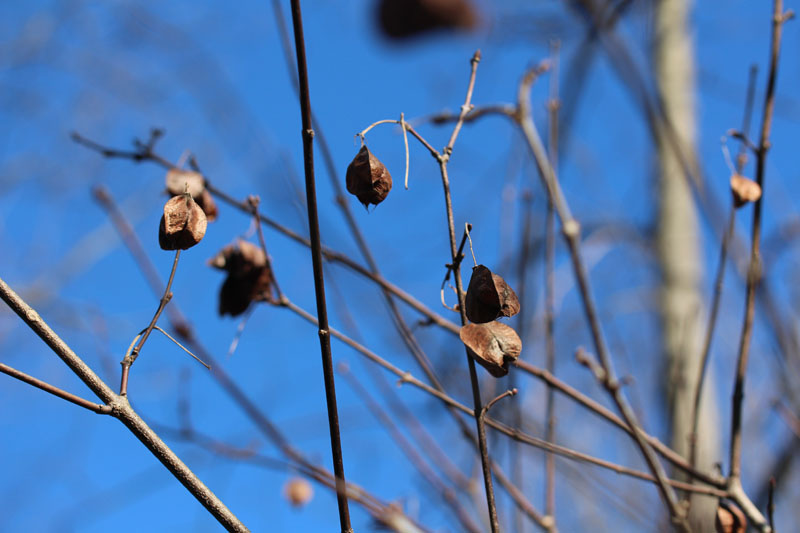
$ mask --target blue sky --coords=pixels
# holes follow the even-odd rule
[[[215,186],[238,198],[257,193],[267,215],[304,234],[300,120],[269,2],[41,2],[0,5],[0,113],[4,126],[0,150],[0,276],[40,311],[56,331],[115,388],[124,349],[150,318],[158,302],[90,190],[105,185],[129,219],[162,278],[168,274],[173,256],[156,245],[164,172],[156,165],[104,159],[69,140],[71,130],[109,146],[128,148],[154,126],[166,130],[157,152],[175,162],[189,149]],[[548,56],[550,40],[561,38],[565,68],[586,28],[559,2],[482,3],[485,24],[473,34],[438,34],[400,45],[386,41],[376,32],[373,2],[303,2],[312,105],[330,145],[340,178],[359,147],[354,134],[378,119],[419,118],[463,103],[472,52],[481,48],[474,103],[513,102],[522,70]],[[55,399],[11,379],[0,376],[0,531],[217,531],[217,524],[121,425]],[[219,248],[253,232],[248,217],[225,206],[201,244],[183,254],[174,286],[175,301],[224,368],[310,459],[328,467],[331,461],[315,329],[285,310],[259,305],[248,322],[234,356],[225,356],[240,322],[217,317],[216,298],[223,276],[204,264]],[[642,114],[600,51],[586,81],[560,165],[567,199],[585,226],[614,220],[643,229],[654,220],[655,157]],[[349,202],[385,277],[453,321],[439,303],[439,287],[449,255],[440,179],[432,158],[412,140],[409,191],[401,187],[405,154],[398,129],[383,125],[367,135],[369,147],[391,170],[396,185],[387,201],[368,213],[351,197]],[[450,166],[457,228],[470,221],[477,260],[515,280],[514,250],[521,237],[521,195],[531,193],[536,232],[541,232],[545,200],[519,135],[502,119],[490,118],[462,130]],[[754,125],[760,123],[769,33],[769,5],[739,1],[697,3],[693,17],[698,73],[698,149],[711,193],[726,203],[728,173],[719,146],[720,135],[740,124],[749,65],[760,65]],[[656,273],[654,260],[631,245],[588,245],[587,256],[597,258],[591,272],[619,372],[636,377],[629,394],[651,432],[664,438],[654,297]],[[280,455],[201,367],[161,336],[153,336],[131,372],[131,402],[153,426],[179,428],[179,403],[186,398],[197,431],[274,458]],[[337,524],[335,498],[322,487],[303,510],[291,509],[280,493],[288,473],[226,459],[173,437],[165,439],[253,531],[329,531]],[[347,477],[435,529],[456,530],[438,497],[424,484],[342,378],[337,381]],[[797,217],[795,147],[800,108],[792,90],[800,80],[797,22],[786,25],[766,189],[765,236]],[[380,293],[369,282],[333,264],[326,269],[331,322],[404,369],[419,373],[389,322]],[[770,331],[758,324],[746,416],[755,436],[745,440],[753,454],[771,458],[790,436],[782,422],[768,411],[777,372],[783,372]],[[9,313],[0,313],[0,361],[89,398],[71,372]],[[633,514],[660,508],[655,488],[561,462],[557,517],[563,531],[580,530],[596,510],[592,503],[570,511],[581,485],[639,491],[642,500]],[[558,256],[559,281],[563,297],[558,328],[559,372],[569,382],[605,402],[601,391],[571,357],[576,345],[589,343],[565,258]],[[641,468],[638,455],[626,439],[566,401],[558,405],[564,444]],[[308,250],[266,228],[266,239],[280,285],[295,303],[314,313],[314,294]],[[743,302],[741,280],[729,270],[714,358],[726,436],[731,370]],[[442,406],[406,385],[397,390],[467,475],[479,467]],[[419,337],[454,396],[469,402],[463,351],[453,336],[419,327]],[[333,199],[333,190],[318,151],[317,180],[324,243],[361,260]],[[795,258],[791,245],[769,273],[788,323],[796,318]],[[639,66],[647,68],[647,8],[635,4],[621,28]],[[544,390],[539,383],[521,380],[519,401],[538,425],[542,419]],[[537,506],[542,501],[540,452],[532,451],[526,458],[526,492]],[[334,341],[334,360],[347,362],[360,379],[371,384],[357,353]],[[540,322],[535,322],[522,356],[543,364]],[[706,224],[703,235],[708,286],[717,256],[717,240]],[[540,309],[541,267],[530,265],[529,308]],[[450,129],[421,124],[418,129],[436,148],[446,145]],[[533,88],[537,124],[544,125],[547,77]],[[766,464],[747,463],[745,485],[762,477]],[[617,511],[615,527],[637,531],[642,524]],[[353,526],[365,531],[370,518],[353,503]],[[493,435],[489,444],[505,460],[507,440]],[[797,495],[787,488],[777,506],[786,508]],[[737,219],[743,235],[751,222],[747,209]],[[420,317],[403,309],[411,324]],[[791,523],[790,508],[778,517]]]

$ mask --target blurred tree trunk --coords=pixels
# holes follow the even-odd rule
[[[672,448],[688,458],[692,421],[693,401],[701,354],[703,335],[706,319],[701,291],[703,264],[699,240],[698,219],[689,184],[669,134],[664,129],[659,132],[658,151],[660,177],[659,192],[658,248],[662,279],[660,294],[660,312],[666,368],[666,386]],[[657,86],[666,116],[673,127],[681,152],[691,165],[695,165],[695,82],[693,42],[689,33],[688,22],[691,0],[655,0],[653,57]],[[700,417],[698,443],[698,466],[709,471],[718,456],[720,430],[714,397],[714,387],[709,375],[704,386],[704,396]],[[690,521],[694,532],[713,532],[715,501],[712,497],[692,498]]]

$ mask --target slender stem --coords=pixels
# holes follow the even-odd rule
[[[514,396],[518,393],[518,389],[514,388],[506,391],[497,396],[486,404],[481,410],[480,416],[485,419],[485,418],[489,411],[494,405],[505,397]]]
[[[700,368],[694,394],[692,421],[692,429],[690,439],[690,465],[695,468],[697,459],[697,449],[701,396],[715,327],[721,298],[728,248],[735,229],[735,215],[736,207],[732,203],[726,227],[720,248],[719,260],[715,277],[714,290],[709,318],[700,361]],[[748,82],[741,133],[745,136],[749,135],[749,131],[754,99],[757,68],[753,65],[749,71]],[[741,142],[735,165],[736,172],[741,174],[747,159],[747,142]]]
[[[459,310],[462,326],[467,324],[463,286],[460,269],[459,255],[457,245],[450,187],[447,166],[455,141],[463,123],[463,118],[471,108],[471,100],[476,76],[477,66],[480,60],[480,51],[476,51],[471,60],[471,72],[465,102],[461,109],[461,119],[457,122],[449,141],[443,152],[438,159],[444,192],[452,265],[459,305]],[[469,369],[478,439],[490,524],[492,532],[496,533],[499,529],[488,449],[486,442],[486,434],[484,421],[480,415],[482,408],[479,383],[474,359],[469,355],[469,350],[465,348]]]
[[[762,190],[762,196],[754,205],[751,235],[751,250],[746,289],[745,313],[739,345],[732,401],[732,409],[729,482],[733,485],[740,485],[742,436],[742,407],[744,395],[744,386],[755,312],[755,295],[757,286],[762,275],[762,266],[760,249],[761,231],[761,215],[764,196],[766,158],[770,145],[770,135],[774,105],[777,71],[783,24],[788,16],[784,13],[782,0],[775,0],[773,4],[772,25],[772,35],[767,86],[765,96],[760,138],[756,155],[756,181]]]
[[[281,290],[271,264],[271,258],[267,248],[260,217],[259,216],[258,208],[261,200],[256,196],[251,196],[247,198],[250,205],[257,229],[257,233],[261,249],[265,257],[267,267],[272,275],[272,285],[279,300],[283,298],[283,294]]]
[[[320,344],[325,387],[333,464],[337,485],[337,499],[341,531],[345,533],[352,532],[347,498],[336,397],[335,386],[324,284],[322,261],[320,232],[317,209],[316,188],[314,172],[313,145],[314,132],[312,122],[308,75],[300,0],[291,0],[291,8],[297,60],[297,69],[299,85],[299,96],[302,120],[302,130],[307,207],[310,236]]]
[[[533,121],[529,100],[530,87],[541,67],[528,70],[520,85],[518,96],[518,122],[533,154],[540,176],[562,224],[562,231],[569,250],[574,273],[578,286],[586,318],[596,351],[607,377],[605,382],[606,388],[626,422],[632,431],[632,435],[652,473],[657,481],[657,485],[676,527],[684,530],[688,528],[684,514],[680,507],[674,490],[668,482],[666,474],[652,448],[643,436],[635,415],[622,392],[616,377],[610,355],[603,336],[585,265],[580,252],[580,225],[572,216],[553,168],[549,161]]]
[[[773,476],[770,480],[769,485],[768,498],[767,511],[769,524],[771,528],[773,533],[776,533],[774,522],[774,499],[775,483],[775,479]]]
[[[731,205],[727,228],[723,236],[714,284],[714,289],[708,323],[706,330],[697,381],[695,386],[692,415],[692,429],[690,437],[690,446],[689,461],[691,466],[695,467],[697,463],[697,448],[701,400],[703,387],[710,351],[721,299],[724,278],[726,259],[728,248],[735,226],[735,207]]]
[[[386,429],[392,441],[398,446],[409,461],[452,510],[464,530],[474,533],[478,533],[480,529],[463,506],[459,502],[453,490],[445,484],[441,478],[436,474],[426,460],[422,457],[399,429],[392,419],[375,400],[346,365],[340,364],[337,368],[339,372],[358,395],[371,413]]]
[[[169,278],[163,295],[159,302],[159,305],[153,317],[141,337],[138,343],[130,353],[125,356],[121,363],[122,369],[120,391],[120,396],[126,396],[130,368],[138,356],[142,348],[150,335],[162,313],[172,297],[171,287],[173,282],[180,256],[181,250],[177,249],[175,254],[173,263]]]
[[[34,309],[28,305],[0,278],[0,297],[51,349],[111,410],[110,414],[121,421],[134,435],[213,516],[229,531],[244,532],[249,531],[244,525],[224,504],[178,457],[145,423],[130,405],[126,397],[116,395],[110,387],[97,376],[94,372],[49,326]]]
[[[555,297],[554,282],[555,260],[555,226],[553,205],[552,200],[548,197],[545,225],[545,326],[546,369],[550,373],[555,374]],[[559,73],[559,56],[560,44],[557,40],[552,46],[552,69],[550,73],[550,99],[548,103],[549,118],[548,141],[548,153],[551,164],[557,175],[558,169],[559,107],[560,107],[558,79]],[[550,516],[555,516],[555,457],[551,454],[545,454],[545,511]],[[546,399],[546,441],[555,443],[555,389],[548,387]]]
[[[443,152],[444,157],[449,157],[452,152],[455,142],[464,122],[464,118],[473,108],[471,101],[475,83],[477,67],[481,59],[481,52],[477,49],[471,60],[471,72],[464,104],[462,105],[460,115],[452,132],[448,143]]]
[[[32,376],[22,372],[0,362],[0,372],[33,386],[60,398],[98,414],[110,414],[112,410],[111,406],[95,403],[73,394]]]

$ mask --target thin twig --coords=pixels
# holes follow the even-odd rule
[[[142,348],[149,337],[164,309],[171,299],[173,295],[171,289],[180,256],[181,250],[177,249],[175,254],[172,267],[164,293],[159,302],[159,305],[154,315],[135,348],[126,355],[121,362],[122,369],[120,391],[120,396],[126,396],[130,368],[137,358]]]
[[[518,389],[514,388],[506,391],[497,396],[486,404],[481,410],[480,416],[484,419],[490,410],[494,405],[505,397],[514,396],[518,393]]]
[[[552,200],[548,197],[545,225],[545,332],[546,370],[555,375],[555,289],[554,285],[555,257],[555,226],[553,205]],[[550,98],[548,102],[548,154],[551,165],[558,176],[559,111],[560,106],[559,93],[559,62],[560,42],[556,41],[551,45],[552,67],[550,74]],[[555,457],[551,454],[545,454],[545,510],[548,516],[555,517]],[[548,386],[545,410],[545,437],[548,442],[555,442],[555,390]]]
[[[301,111],[306,197],[317,311],[319,326],[319,337],[325,388],[333,463],[337,484],[337,500],[340,523],[342,533],[352,533],[347,498],[335,388],[333,368],[322,262],[320,229],[318,220],[316,190],[314,171],[313,144],[314,132],[312,123],[308,76],[300,0],[291,0],[291,9],[295,42],[299,88],[299,98]]]
[[[768,75],[758,149],[756,153],[756,181],[762,190],[762,196],[754,205],[751,235],[751,252],[747,280],[745,312],[738,352],[732,404],[729,485],[733,488],[741,488],[742,411],[745,378],[750,349],[750,345],[755,312],[755,295],[757,286],[762,275],[760,247],[761,233],[761,215],[764,196],[766,158],[770,145],[770,136],[774,104],[777,72],[783,24],[786,20],[782,0],[775,0],[773,5],[772,22],[772,34]],[[769,527],[765,522],[753,525],[767,532]]]
[[[658,484],[657,485],[676,526],[684,529],[688,528],[684,514],[680,507],[674,490],[668,483],[666,473],[650,445],[643,437],[635,415],[622,392],[615,375],[611,358],[603,336],[585,265],[580,252],[580,224],[572,217],[553,168],[550,163],[534,123],[530,108],[529,97],[530,88],[541,67],[529,70],[523,78],[518,91],[518,122],[533,154],[541,178],[561,222],[563,235],[568,247],[586,318],[596,351],[607,377],[606,388],[626,422],[633,432],[633,436]]]
[[[28,305],[0,278],[0,297],[53,351],[102,401],[112,409],[110,414],[121,421],[134,435],[211,514],[229,531],[245,532],[249,530],[180,459],[140,417],[130,405],[126,397],[116,395],[110,387],[97,376],[94,372],[49,326],[34,309]]]
[[[774,522],[774,500],[775,482],[775,478],[771,476],[769,484],[768,498],[767,511],[769,524],[771,529],[773,533],[776,533]]]
[[[251,207],[257,231],[260,246],[266,260],[266,265],[272,276],[272,285],[279,300],[283,298],[283,294],[276,278],[274,269],[272,268],[271,257],[267,249],[266,242],[264,236],[258,209],[260,202],[260,197],[252,195],[248,197],[247,202]]]
[[[371,413],[386,429],[391,439],[407,457],[409,461],[451,509],[465,531],[476,533],[480,531],[480,527],[476,525],[467,511],[459,502],[453,490],[445,484],[443,480],[436,474],[428,463],[418,452],[396,425],[392,419],[375,400],[344,363],[340,363],[337,367],[338,372],[358,395]]]
[[[33,386],[60,398],[98,414],[111,414],[112,410],[111,406],[95,403],[73,394],[39,379],[22,372],[0,362],[0,372],[10,376],[18,380]]]
[[[458,249],[456,243],[455,228],[447,165],[452,152],[454,143],[463,124],[463,117],[471,110],[471,102],[478,64],[480,60],[480,51],[476,51],[471,60],[471,69],[465,102],[461,108],[461,118],[457,121],[447,145],[437,159],[439,164],[445,198],[447,220],[451,257],[459,306],[459,312],[462,326],[466,325],[467,321]],[[490,459],[486,442],[485,426],[480,414],[483,407],[480,395],[480,390],[475,361],[469,353],[469,349],[465,348],[468,363],[478,437],[480,455],[489,516],[489,520],[492,532],[496,533],[499,529],[492,479]]]
[[[403,133],[405,153],[405,169],[404,186],[406,190],[408,190],[409,168],[410,158],[408,138],[407,125],[404,117],[404,113],[401,113],[400,118],[400,123]]]
[[[715,276],[713,297],[700,360],[700,367],[694,393],[689,460],[691,466],[695,467],[697,463],[697,448],[701,398],[712,341],[721,299],[728,248],[735,229],[735,218],[736,206],[732,203],[725,232],[721,244],[717,270]],[[742,132],[747,136],[751,119],[755,91],[756,69],[751,66],[748,82],[742,127]],[[731,171],[741,175],[747,159],[747,153],[746,144],[742,142],[736,159],[735,168]]]

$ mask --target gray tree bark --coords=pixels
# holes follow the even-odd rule
[[[692,426],[694,392],[698,376],[706,314],[704,310],[701,286],[703,267],[698,229],[698,219],[689,184],[680,157],[694,165],[696,127],[695,118],[695,76],[693,43],[689,31],[690,0],[655,0],[653,57],[657,86],[667,119],[675,136],[671,139],[665,126],[658,135],[659,192],[658,249],[662,278],[660,292],[660,311],[665,361],[668,417],[671,425],[671,447],[688,458]],[[713,381],[709,374],[704,385],[698,436],[698,466],[709,471],[719,456],[720,436]],[[693,497],[691,503],[690,521],[693,531],[713,532],[716,500],[708,497]]]

